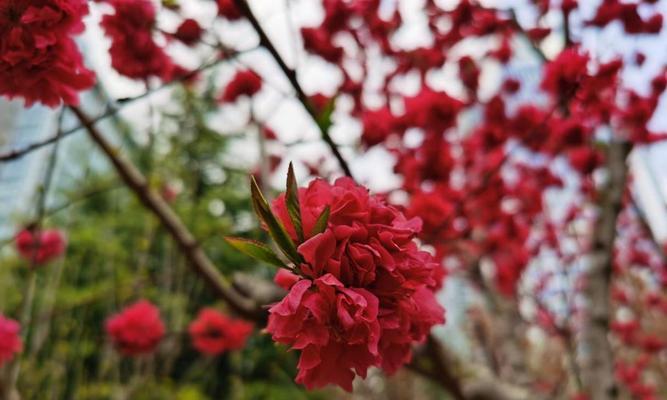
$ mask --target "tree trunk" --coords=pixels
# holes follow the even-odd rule
[[[607,152],[608,180],[600,193],[598,218],[595,226],[589,266],[584,294],[587,302],[587,314],[581,334],[583,361],[582,376],[584,387],[592,400],[606,400],[618,398],[618,391],[613,374],[613,353],[608,339],[609,325],[611,316],[610,301],[610,287],[612,274],[613,250],[616,233],[617,218],[622,208],[622,201],[625,190],[627,175],[626,160],[631,148],[628,143],[612,141]]]

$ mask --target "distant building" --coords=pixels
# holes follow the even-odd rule
[[[40,179],[48,153],[48,146],[16,160],[0,162],[0,240],[12,235],[15,229],[14,216],[28,212]],[[56,133],[57,121],[57,112],[49,108],[37,105],[25,110],[21,100],[10,101],[0,98],[0,154],[25,147]]]

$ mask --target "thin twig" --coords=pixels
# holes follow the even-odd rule
[[[315,122],[319,129],[322,139],[328,146],[339,163],[341,168],[347,176],[352,177],[352,173],[347,163],[340,152],[336,144],[331,137],[328,131],[319,121],[319,114],[313,107],[308,97],[303,90],[297,79],[296,71],[288,66],[273,44],[257,19],[250,8],[246,0],[234,0],[234,3],[248,20],[258,35],[260,41],[260,45],[266,49],[274,59],[288,80],[295,91],[298,99]]]
[[[95,123],[115,115],[121,111],[124,107],[158,92],[175,84],[190,79],[199,73],[209,69],[219,64],[233,59],[240,54],[254,49],[235,52],[227,57],[218,57],[183,75],[173,80],[155,88],[130,98],[124,98],[116,100],[114,104],[108,104],[105,111],[100,115],[91,118],[91,122]],[[54,143],[59,140],[67,137],[74,133],[79,132],[85,126],[79,125],[72,128],[65,130],[59,135],[55,135],[29,145],[20,149],[15,149],[0,155],[0,162],[7,162],[19,159],[34,151]]]

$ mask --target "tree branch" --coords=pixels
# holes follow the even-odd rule
[[[203,251],[194,237],[180,219],[160,196],[151,189],[143,175],[132,163],[121,157],[113,146],[104,137],[87,115],[77,107],[69,107],[77,117],[91,138],[107,157],[122,180],[146,208],[154,214],[169,233],[180,249],[194,272],[201,277],[218,296],[225,301],[237,313],[246,318],[257,320],[261,320],[265,314],[261,308],[250,299],[243,297],[233,289],[230,282],[220,273],[212,262]]]
[[[114,104],[108,104],[106,109],[102,114],[90,119],[93,124],[115,115],[119,112],[126,106],[134,102],[149,96],[176,83],[187,80],[208,69],[217,65],[222,62],[232,59],[244,51],[240,51],[232,54],[228,54],[229,57],[217,57],[212,61],[203,64],[199,67],[171,81],[167,82],[160,86],[142,93],[134,97],[118,99]],[[0,155],[0,162],[6,162],[19,159],[36,150],[54,143],[70,135],[79,131],[84,127],[80,125],[63,131],[58,135],[54,135],[19,149],[15,149]]]
[[[329,133],[327,129],[318,122],[319,116],[315,109],[313,108],[309,99],[303,90],[297,79],[296,71],[292,69],[288,66],[271,41],[250,8],[246,0],[234,0],[234,2],[239,9],[248,20],[258,35],[260,41],[260,45],[268,51],[276,62],[290,83],[295,92],[298,99],[315,122],[318,127],[322,139],[328,146],[346,175],[352,178],[352,173],[349,167]]]

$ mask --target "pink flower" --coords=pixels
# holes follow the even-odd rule
[[[151,303],[145,300],[141,300],[109,318],[106,323],[106,330],[112,341],[121,353],[128,356],[138,355],[152,352],[165,334],[165,328],[160,316],[158,308]]]
[[[28,229],[24,229],[16,235],[15,241],[17,249],[22,258],[32,263],[33,262],[37,265],[41,265],[49,262],[59,257],[64,253],[66,246],[66,241],[65,236],[60,230],[54,229],[48,229],[35,232]]]
[[[280,268],[276,274],[274,278],[274,282],[283,289],[288,290],[300,279],[298,275],[294,274],[288,270],[284,268]]]
[[[12,359],[14,355],[21,351],[22,347],[22,342],[19,334],[20,330],[20,326],[18,322],[7,318],[0,314],[0,368],[4,364]]]
[[[86,0],[59,1],[55,0],[32,1],[22,0],[0,2],[0,94],[10,98],[23,97],[27,107],[38,102],[54,108],[62,103],[70,105],[77,105],[79,92],[91,87],[95,81],[93,73],[84,66],[82,57],[72,37],[85,29],[81,19],[89,12]]]
[[[415,239],[422,226],[418,218],[408,220],[401,213],[348,178],[340,178],[332,185],[322,180],[314,180],[307,188],[298,190],[304,239],[300,244],[286,209],[284,194],[274,201],[273,209],[296,243],[303,261],[295,270],[300,276],[297,282],[280,277],[290,292],[282,301],[271,308],[267,330],[275,340],[302,351],[297,381],[311,388],[333,383],[350,390],[355,373],[364,377],[369,366],[379,366],[392,373],[411,359],[411,345],[424,340],[433,325],[444,322],[444,311],[435,298],[436,276],[443,276],[431,254],[419,250]],[[312,232],[316,221],[327,205],[331,209],[326,229],[320,233]]]
[[[229,350],[237,350],[244,347],[248,337],[252,332],[253,328],[252,324],[242,320],[235,320],[228,317],[212,308],[205,308],[200,311],[196,319],[190,325],[188,330],[192,340],[193,346],[199,351],[205,354],[212,355],[217,355],[225,352]]]
[[[270,315],[267,331],[273,335],[273,339],[302,351],[298,366],[299,370],[296,381],[311,389],[334,383],[350,391],[355,372],[365,378],[368,367],[379,363],[378,345],[380,334],[380,325],[378,321],[378,299],[365,289],[355,289],[347,288],[331,274],[327,274],[313,281],[302,280],[295,284],[285,298],[270,309]]]
[[[219,99],[220,102],[225,103],[233,102],[242,96],[252,96],[261,90],[262,86],[262,79],[257,73],[251,70],[242,70],[237,72],[230,82],[228,83]]]

